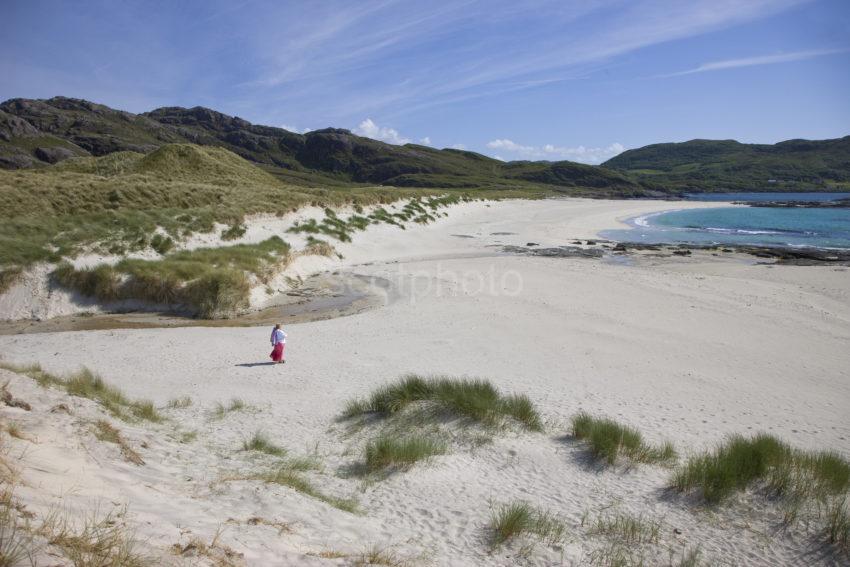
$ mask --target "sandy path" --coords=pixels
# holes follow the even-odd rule
[[[490,555],[485,542],[490,503],[521,499],[545,506],[567,519],[571,533],[564,547],[537,546],[526,560],[533,564],[584,564],[603,541],[582,536],[580,519],[609,505],[662,519],[665,525],[659,549],[701,546],[705,556],[719,563],[778,564],[801,562],[813,545],[809,537],[771,532],[757,520],[743,530],[722,522],[705,522],[680,501],[659,496],[670,472],[653,466],[603,472],[589,469],[579,446],[561,439],[568,431],[568,418],[580,409],[608,415],[640,428],[649,441],[671,440],[683,454],[711,446],[730,432],[770,431],[799,447],[833,449],[850,458],[850,271],[843,268],[756,265],[748,260],[698,254],[688,259],[642,260],[628,266],[593,260],[493,255],[492,244],[568,244],[572,238],[588,238],[628,217],[665,207],[657,202],[567,201],[478,203],[458,209],[431,227],[377,227],[338,247],[346,259],[336,268],[389,279],[394,290],[385,307],[357,316],[290,326],[286,366],[245,366],[266,361],[268,328],[193,328],[0,336],[0,350],[7,361],[39,362],[50,370],[67,371],[88,365],[134,397],[147,397],[162,405],[172,398],[189,394],[196,405],[168,413],[179,426],[200,431],[198,446],[173,448],[153,435],[146,469],[169,493],[196,491],[149,534],[164,545],[174,542],[179,524],[210,535],[217,522],[257,514],[275,515],[298,524],[294,534],[270,541],[266,532],[246,525],[229,528],[227,541],[255,565],[267,564],[271,556],[332,548],[355,552],[367,544],[392,545],[401,555],[423,557],[438,565],[514,564],[516,549]],[[504,391],[528,393],[548,422],[547,434],[510,434],[472,452],[459,451],[370,486],[332,473],[358,459],[334,421],[345,401],[407,372],[487,377]],[[285,489],[238,482],[210,492],[204,484],[232,466],[228,450],[259,428],[298,454],[316,448],[326,465],[321,481],[337,494],[357,493],[366,516],[352,516]],[[83,481],[85,496],[125,497],[144,520],[164,497],[152,491],[121,489],[121,482],[136,482],[140,469],[118,471],[104,486]],[[214,404],[237,396],[259,409],[212,423],[205,414]],[[185,488],[177,476],[193,477]]]

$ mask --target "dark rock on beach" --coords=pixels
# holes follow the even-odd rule
[[[600,258],[604,256],[604,251],[599,249],[586,249],[573,246],[564,246],[532,249],[518,246],[504,246],[503,251],[511,253],[548,257],[579,258]]]
[[[786,208],[850,208],[850,199],[845,198],[831,201],[774,201],[752,202],[736,202],[733,204],[741,204],[753,207]]]

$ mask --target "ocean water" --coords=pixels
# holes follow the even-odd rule
[[[627,221],[634,228],[623,230],[611,230],[600,233],[601,237],[624,242],[757,245],[764,246],[831,248],[850,249],[850,208],[789,208],[767,207],[718,207],[703,209],[677,210],[648,214]],[[850,193],[803,193],[789,194],[739,193],[723,195],[723,200],[748,201],[793,200],[808,201],[850,198]],[[705,194],[693,200],[719,200],[713,193],[710,198]]]

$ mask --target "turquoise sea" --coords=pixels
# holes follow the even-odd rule
[[[602,237],[622,242],[714,244],[728,244],[794,247],[839,248],[850,249],[850,208],[790,208],[768,207],[719,207],[706,209],[674,210],[640,216],[627,221],[634,228],[623,230],[611,230],[600,233]],[[850,193],[737,193],[692,195],[688,199],[707,201],[822,201],[850,198]]]

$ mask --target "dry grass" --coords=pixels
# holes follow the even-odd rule
[[[183,557],[199,557],[208,560],[213,567],[240,567],[245,564],[244,558],[244,554],[237,552],[228,546],[220,542],[221,532],[220,528],[209,543],[197,537],[193,537],[185,544],[174,544],[171,548],[172,554]]]
[[[317,239],[311,236],[307,240],[307,244],[302,253],[309,255],[317,255],[329,257],[338,256],[336,249],[329,243],[323,240]]]
[[[54,546],[60,550],[63,557],[67,558],[75,567],[103,567],[107,566],[136,567],[144,567],[150,565],[152,560],[136,551],[137,543],[122,520],[123,513],[111,512],[101,516],[96,510],[92,513],[72,516],[66,513],[61,515],[55,513],[45,519],[37,533],[47,539],[49,545]]]
[[[363,552],[358,554],[353,557],[353,565],[357,566],[374,565],[389,567],[408,567],[412,563],[402,557],[390,548],[374,545],[369,547]]]
[[[642,515],[634,516],[624,513],[614,513],[607,515],[600,515],[588,529],[588,534],[594,536],[605,536],[624,544],[633,545],[658,542],[661,525],[660,521],[648,519]]]
[[[31,411],[31,405],[25,401],[14,397],[8,389],[9,381],[7,381],[0,386],[0,402],[10,407],[16,407],[27,411]]]
[[[97,402],[114,416],[127,421],[138,419],[154,422],[159,422],[163,419],[150,400],[131,400],[119,389],[109,384],[100,376],[85,368],[71,375],[67,378],[62,378],[45,371],[38,364],[30,365],[17,365],[5,363],[0,363],[0,367],[33,378],[42,387],[58,387],[63,389],[71,395],[87,398]]]
[[[29,440],[29,438],[25,436],[21,430],[19,424],[11,422],[6,425],[6,430],[10,436],[23,440]]]
[[[192,398],[188,396],[184,396],[179,398],[174,398],[168,401],[166,407],[169,409],[182,409],[190,407],[193,403]]]
[[[230,475],[222,478],[222,482],[235,481],[259,481],[270,484],[275,484],[288,487],[296,491],[326,503],[336,508],[352,513],[358,513],[358,502],[354,499],[345,499],[329,495],[320,490],[308,479],[302,473],[320,467],[314,458],[292,458],[284,460],[272,468],[253,472]]]
[[[256,480],[260,480],[264,482],[286,486],[313,498],[317,499],[341,510],[352,513],[358,513],[358,504],[356,500],[352,498],[341,498],[325,494],[317,488],[308,480],[296,470],[286,465],[282,467],[251,477]]]
[[[98,420],[95,424],[95,428],[94,433],[96,438],[102,441],[118,445],[122,455],[126,461],[139,466],[146,464],[141,456],[134,450],[129,445],[121,435],[119,430],[115,428],[108,422],[104,420]]]
[[[9,484],[0,489],[0,567],[15,567],[21,565],[34,564],[34,556],[37,551],[35,543],[31,534],[31,527],[27,518],[22,518],[18,510],[19,507],[14,500],[13,491]]]
[[[277,530],[279,535],[286,533],[293,533],[292,524],[285,522],[273,521],[260,517],[251,517],[245,522],[249,525],[263,525],[271,527]]]
[[[699,567],[701,564],[700,558],[702,554],[699,546],[698,546],[688,550],[683,550],[681,558],[675,563],[675,567]],[[673,565],[672,560],[670,565]]]

